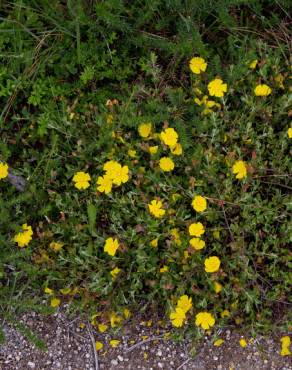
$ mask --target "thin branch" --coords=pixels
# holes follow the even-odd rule
[[[277,183],[264,181],[260,180],[261,183],[270,184],[268,185],[273,185],[281,187],[288,189],[292,191],[292,187],[289,187],[289,186]]]
[[[179,370],[180,369],[185,365],[191,360],[189,357],[188,359],[184,361],[181,365],[178,366],[176,370]]]
[[[223,204],[221,204],[222,209],[225,221],[227,227],[231,238],[234,243],[235,240],[229,224],[226,214],[225,209]]]
[[[99,364],[98,357],[96,349],[95,340],[91,330],[90,331],[90,326],[88,325],[90,325],[88,322],[87,330],[91,340],[93,349],[94,356],[95,362],[95,370],[99,370]]]
[[[164,335],[161,336],[153,337],[152,337],[137,343],[125,350],[125,352],[129,352],[142,345],[151,341],[160,340],[165,340]]]

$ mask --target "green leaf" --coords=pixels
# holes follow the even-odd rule
[[[96,218],[97,214],[97,210],[95,206],[91,203],[90,202],[87,206],[88,221],[89,225],[89,229],[91,233],[92,234],[93,234],[95,230]]]

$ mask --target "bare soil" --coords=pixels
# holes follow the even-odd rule
[[[80,327],[81,319],[70,320],[60,311],[50,317],[34,313],[26,314],[21,317],[20,321],[32,330],[47,345],[47,351],[40,350],[10,324],[2,322],[6,338],[5,344],[0,347],[0,370],[7,370],[48,370],[94,370],[98,369],[109,370],[113,369],[118,370],[134,369],[149,370],[163,369],[170,370],[286,370],[292,370],[292,361],[291,356],[283,357],[279,355],[280,349],[280,337],[275,336],[268,338],[259,337],[250,342],[245,338],[248,342],[247,347],[243,348],[239,345],[240,334],[229,330],[217,334],[226,341],[219,347],[214,347],[210,336],[205,336],[201,343],[195,345],[189,340],[175,342],[169,339],[168,334],[170,328],[160,327],[156,325],[147,326],[146,320],[131,320],[120,330],[115,333],[109,331],[102,334],[97,331],[89,324],[82,328]],[[94,344],[96,340],[104,343],[103,349],[99,351],[94,350]],[[112,339],[120,340],[119,346],[115,348],[110,347],[108,342]]]

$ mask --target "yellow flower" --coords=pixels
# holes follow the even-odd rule
[[[230,317],[230,312],[229,311],[225,309],[225,311],[224,309],[221,313],[221,317],[223,318],[228,317]]]
[[[204,234],[205,230],[203,224],[200,222],[196,223],[192,223],[189,227],[189,233],[192,237],[193,236],[199,237]]]
[[[212,231],[214,232],[212,233],[214,238],[218,240],[220,239],[220,231],[218,230],[214,230],[216,231]]]
[[[91,179],[90,175],[87,173],[80,171],[82,172],[77,172],[73,177],[72,181],[76,184],[73,185],[78,189],[87,189],[89,186],[90,185],[89,182]]]
[[[280,355],[283,356],[291,355],[291,352],[289,348],[291,343],[290,337],[288,336],[283,336],[281,339],[281,350]]]
[[[158,151],[158,146],[150,146],[149,149],[148,148],[150,154],[153,155],[157,153]]]
[[[166,210],[162,209],[162,202],[158,200],[152,200],[150,204],[148,204],[148,207],[151,214],[158,218],[162,217],[165,213],[165,211]]]
[[[237,179],[241,179],[245,177],[246,177],[247,173],[247,169],[246,165],[244,161],[238,160],[240,161],[236,161],[232,168],[233,173],[236,174],[237,174],[236,177]]]
[[[171,147],[170,148],[171,153],[175,155],[182,155],[182,147],[180,143],[177,143],[175,146]]]
[[[59,300],[61,299],[56,298],[52,298],[50,302],[51,307],[52,307],[54,308],[59,306],[61,301]]]
[[[200,105],[204,104],[204,100],[203,99],[201,100],[198,98],[194,98],[194,101],[197,105],[202,106]]]
[[[219,339],[217,340],[213,343],[214,345],[214,346],[218,347],[222,345],[224,342],[224,340],[223,339]]]
[[[205,241],[202,240],[202,239],[195,237],[190,240],[190,244],[193,249],[198,250],[203,249],[205,246]]]
[[[115,176],[112,181],[113,181],[114,184],[118,186],[122,184],[122,183],[126,183],[129,179],[128,171],[129,172],[128,166],[123,166],[122,168],[121,164],[118,171],[117,171]]]
[[[170,232],[174,239],[176,244],[179,245],[183,244],[182,243],[180,238],[180,234],[178,228],[174,228],[170,230]]]
[[[157,248],[158,244],[158,238],[153,239],[151,242],[150,240],[150,244],[153,248]]]
[[[222,285],[220,283],[215,281],[214,284],[214,290],[216,294],[220,293],[222,289]]]
[[[210,257],[205,259],[204,266],[205,264],[205,271],[209,273],[212,273],[218,271],[220,266],[220,259],[216,256],[212,256]]]
[[[192,305],[192,298],[187,296],[188,295],[182,295],[179,299],[177,303],[177,307],[181,309],[186,314],[190,309],[191,311]]]
[[[206,312],[201,312],[196,315],[195,323],[197,327],[201,326],[204,330],[207,330],[214,326],[215,322],[215,319],[212,314],[205,311]]]
[[[166,145],[170,147],[174,147],[177,144],[178,136],[177,132],[172,128],[166,128],[165,130],[161,132],[161,139],[164,143]]]
[[[195,196],[192,202],[192,207],[193,207],[195,211],[199,212],[203,212],[207,207],[207,202],[205,198],[201,196]]]
[[[179,327],[183,326],[184,322],[186,318],[185,312],[181,309],[182,308],[177,307],[174,312],[173,311],[170,315],[170,318],[174,327]]]
[[[7,164],[5,163],[0,162],[0,180],[6,178],[8,175],[8,168],[9,168]]]
[[[290,127],[287,132],[289,138],[292,138],[292,127]]]
[[[242,338],[242,339],[239,340],[239,343],[242,348],[244,348],[248,345],[247,344],[246,340]]]
[[[96,317],[100,316],[99,312],[98,314],[95,314],[91,316],[91,325],[97,325],[96,318]]]
[[[56,252],[60,251],[63,246],[63,244],[56,242],[51,242],[49,246],[50,248]]]
[[[171,197],[174,202],[175,202],[183,196],[179,195],[181,194],[175,193],[174,194],[173,193]]]
[[[117,161],[111,160],[109,161],[108,161],[104,164],[103,169],[105,171],[109,178],[113,180],[116,176],[117,172],[119,172],[121,167],[121,166]]]
[[[272,90],[268,85],[264,84],[260,84],[255,87],[254,92],[256,96],[267,96],[271,94]]]
[[[106,194],[110,193],[112,189],[112,179],[107,175],[102,176],[104,177],[99,176],[96,183],[97,185],[97,191],[102,192],[103,192]]]
[[[169,271],[169,267],[166,265],[165,265],[161,268],[160,269],[160,273],[168,272]]]
[[[199,57],[194,57],[190,60],[189,65],[189,66],[192,72],[196,74],[200,74],[201,72],[205,72],[206,68],[207,68],[207,64],[203,58]]]
[[[137,153],[136,150],[130,149],[128,150],[128,154],[131,158],[135,158]]]
[[[33,232],[31,226],[30,226],[25,223],[25,224],[22,225],[22,229],[23,231],[15,235],[13,239],[18,245],[20,248],[24,247],[28,245],[32,238]]]
[[[121,323],[123,319],[122,318],[122,317],[118,315],[114,312],[113,311],[110,315],[110,319],[111,327],[115,327]]]
[[[110,273],[113,278],[114,279],[115,279],[121,270],[120,268],[116,267],[114,269],[110,271]]]
[[[124,308],[123,313],[123,314],[126,320],[127,319],[131,316],[131,313],[129,309],[128,308]]]
[[[150,123],[143,123],[139,125],[138,129],[139,135],[143,138],[148,138],[151,132],[152,128],[152,124]]]
[[[111,238],[107,238],[104,247],[104,252],[108,253],[110,256],[114,256],[119,246],[119,243],[117,239],[114,239],[110,237]]]
[[[220,79],[217,79],[217,78],[213,80],[208,84],[208,90],[210,95],[213,96],[219,97],[223,97],[225,92],[227,92],[227,84],[225,83]]]
[[[102,333],[106,331],[108,327],[107,325],[103,324],[98,324],[98,329],[100,333]]]
[[[202,95],[203,93],[199,88],[195,87],[194,90],[194,92],[198,95]]]
[[[118,346],[120,344],[120,340],[118,340],[112,339],[114,340],[110,340],[110,346],[114,348]]]
[[[173,170],[174,168],[174,163],[171,158],[167,157],[162,157],[159,162],[159,165],[162,170],[166,172],[169,172]]]
[[[64,295],[67,295],[71,293],[71,288],[63,288],[61,290],[60,288],[60,292]]]
[[[97,351],[101,350],[103,347],[103,343],[99,341],[96,341],[95,343],[95,347]]]
[[[282,89],[284,89],[285,88],[283,83],[285,79],[283,75],[280,72],[276,77],[275,75],[275,80],[277,84],[278,87]]]
[[[106,122],[107,124],[111,124],[113,122],[114,118],[112,114],[108,114],[106,117]]]
[[[50,287],[45,287],[44,290],[45,293],[51,295],[54,293],[54,290],[49,288]]]
[[[255,69],[258,63],[258,60],[256,59],[254,60],[249,64],[249,68],[251,69]]]

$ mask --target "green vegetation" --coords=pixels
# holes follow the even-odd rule
[[[113,321],[113,311],[117,316],[116,322],[124,310],[162,309],[167,320],[175,308],[178,298],[185,294],[192,298],[192,307],[179,332],[189,330],[199,332],[194,319],[198,312],[210,311],[215,319],[215,326],[238,325],[259,332],[269,331],[275,326],[284,330],[289,327],[291,276],[291,207],[291,140],[288,130],[291,125],[291,66],[288,24],[289,20],[289,1],[206,0],[100,1],[15,0],[1,5],[0,44],[0,161],[9,165],[10,175],[0,180],[0,312],[7,318],[20,311],[32,309],[50,312],[60,303],[71,302],[70,309],[91,315],[102,311],[101,322]],[[96,189],[96,180],[104,174],[103,166],[108,160],[116,161],[129,169],[129,179],[114,185],[108,195]],[[205,245],[200,251],[190,246],[189,224],[203,223]],[[181,155],[163,141],[159,134],[168,127],[175,129],[183,151]],[[33,228],[32,240],[26,233],[27,245],[20,249],[14,238],[25,223]],[[218,77],[228,86],[222,97],[210,96],[209,83]],[[72,179],[80,170],[90,175],[89,188],[77,189]],[[191,71],[188,61],[197,56],[206,60],[207,70],[197,74]],[[204,260],[217,255],[221,262],[220,269],[210,274],[204,270]],[[164,213],[159,219],[150,213],[148,205],[154,199],[162,201]],[[119,246],[113,257],[104,252],[105,240],[111,237],[118,240]],[[207,199],[207,209],[198,213],[192,206],[192,200],[197,194]],[[159,165],[161,157],[170,157],[174,163],[174,169],[166,173]],[[259,97],[254,90],[259,84],[266,84],[272,91]],[[242,179],[237,178],[233,166],[243,160]],[[152,123],[149,135],[141,135],[143,123]],[[27,182],[23,191],[21,182],[22,178]]]

